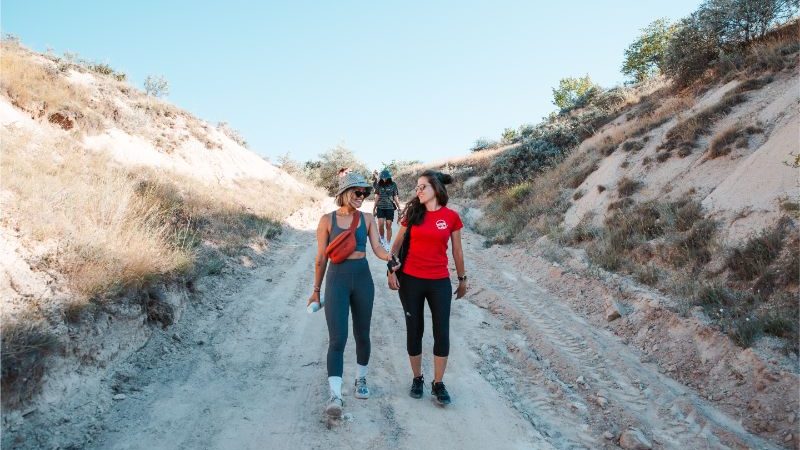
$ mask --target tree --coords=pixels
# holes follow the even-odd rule
[[[387,169],[391,172],[393,176],[402,172],[403,172],[416,165],[421,164],[421,161],[417,160],[396,160],[392,159],[390,163],[381,162],[381,166]]]
[[[505,128],[502,134],[502,144],[509,144],[514,143],[519,140],[519,136],[516,129],[510,128]]]
[[[481,137],[476,140],[470,150],[473,152],[476,152],[489,149],[497,146],[497,143],[485,137]]]
[[[651,22],[647,27],[642,29],[640,36],[624,51],[625,57],[621,71],[625,75],[630,77],[633,81],[638,83],[663,72],[664,55],[670,39],[676,29],[675,25],[669,23],[668,19],[662,18]]]
[[[680,85],[685,85],[699,78],[719,57],[722,52],[738,52],[754,39],[765,36],[771,29],[794,16],[800,8],[800,0],[706,0],[696,11],[686,18],[682,19],[671,38],[664,54],[663,71]]]
[[[707,0],[699,8],[706,26],[717,34],[721,45],[733,47],[748,43],[754,39],[762,37],[775,26],[793,17],[797,12],[800,5],[800,0]]]
[[[148,75],[144,81],[144,88],[147,95],[151,95],[156,97],[160,97],[165,96],[169,94],[169,86],[167,81],[162,75],[156,76]]]
[[[586,76],[579,78],[567,77],[569,78],[562,78],[559,82],[559,88],[552,88],[553,94],[553,103],[563,111],[571,109],[578,105],[582,98],[586,95],[597,89],[597,86],[593,84],[588,74]]]
[[[702,76],[711,65],[719,57],[720,45],[718,37],[716,33],[706,20],[704,11],[698,10],[680,21],[676,30],[670,40],[664,55],[663,66],[664,73],[679,85],[687,85]]]
[[[351,171],[360,173],[366,177],[368,174],[368,170],[365,164],[356,158],[353,152],[340,144],[333,148],[319,155],[320,161],[310,161],[306,163],[306,171],[310,180],[319,186],[327,190],[330,195],[334,195],[338,187],[339,179],[337,175],[340,168],[349,168]]]

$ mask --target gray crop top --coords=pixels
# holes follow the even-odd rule
[[[355,231],[356,245],[355,251],[366,252],[367,230],[363,213],[359,211],[360,217],[359,223]],[[336,218],[336,210],[331,215],[331,220],[332,224],[331,231],[328,242],[329,243],[345,230],[338,226]]]

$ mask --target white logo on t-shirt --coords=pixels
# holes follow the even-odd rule
[[[443,220],[439,219],[441,220],[437,220],[435,224],[436,226],[439,230],[444,230],[448,228],[447,223]]]

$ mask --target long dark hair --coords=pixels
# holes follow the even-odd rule
[[[432,170],[427,170],[419,176],[426,178],[433,189],[439,206],[446,206],[448,202],[449,198],[445,185],[452,183],[453,179],[451,175]],[[423,222],[426,211],[425,205],[420,202],[419,197],[415,196],[413,199],[407,203],[400,217],[406,221],[407,225],[419,225]]]

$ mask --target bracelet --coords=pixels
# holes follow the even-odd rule
[[[314,292],[320,292],[321,290],[321,288],[319,287],[314,287],[313,293]]]
[[[458,281],[466,281],[467,279],[467,275],[465,274],[466,275],[460,276],[457,277]]]

